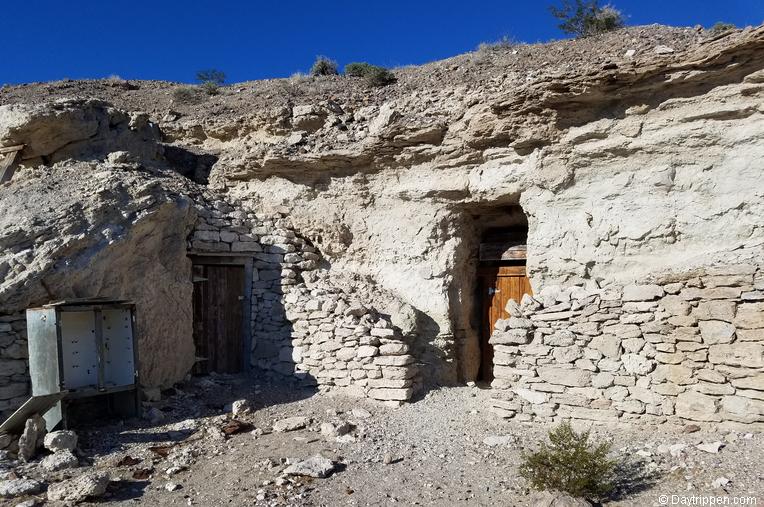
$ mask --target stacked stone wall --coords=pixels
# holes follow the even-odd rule
[[[26,321],[23,313],[8,315],[0,315],[0,420],[5,419],[28,398],[30,390],[28,367],[28,353],[26,337]]]
[[[409,354],[408,338],[391,324],[390,318],[379,314],[360,293],[333,285],[325,269],[320,269],[321,256],[313,246],[296,234],[289,219],[282,212],[266,218],[244,209],[240,202],[232,206],[221,201],[202,204],[198,210],[199,221],[189,240],[189,251],[198,254],[228,254],[252,259],[253,269],[251,293],[252,366],[295,377],[324,391],[341,389],[346,394],[371,398],[397,405],[410,399],[414,390],[417,370],[414,357]]]
[[[760,266],[739,265],[706,269],[691,275],[665,277],[652,283],[618,288],[546,287],[535,297],[525,296],[520,304],[511,300],[507,308],[510,318],[497,322],[490,341],[494,347],[494,389],[493,409],[501,415],[525,420],[566,418],[608,422],[627,421],[665,422],[669,420],[763,425],[764,421],[764,275]]]

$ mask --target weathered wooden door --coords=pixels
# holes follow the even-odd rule
[[[245,270],[243,266],[231,265],[193,265],[194,283],[193,303],[194,337],[197,358],[201,358],[194,369],[195,373],[217,372],[222,373],[234,373],[242,371],[245,358],[243,332]]]
[[[498,266],[496,267],[481,267],[478,272],[482,303],[481,344],[481,365],[479,375],[479,380],[488,381],[493,380],[493,347],[488,342],[492,331],[497,320],[510,317],[504,309],[510,299],[520,302],[524,294],[532,294],[530,283],[526,275],[526,266]]]

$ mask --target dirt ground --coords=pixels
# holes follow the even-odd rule
[[[532,505],[533,493],[517,472],[522,452],[536,448],[552,424],[504,421],[486,409],[490,391],[471,386],[435,389],[415,403],[394,409],[362,400],[322,394],[283,383],[266,384],[267,380],[217,376],[198,378],[154,403],[155,423],[136,420],[79,430],[81,467],[41,477],[33,464],[23,466],[16,472],[51,482],[81,474],[86,468],[110,471],[112,482],[106,495],[90,505],[208,506],[273,505],[327,506],[342,505]],[[630,428],[594,427],[593,438],[613,442],[612,453],[626,464],[619,475],[622,485],[611,505],[659,505],[660,495],[756,496],[764,499],[764,437],[761,433],[701,431],[687,434],[678,426]],[[282,470],[289,464],[320,454],[338,464],[333,474],[323,479],[282,475]],[[228,403],[244,398],[250,401],[253,411],[236,419],[246,424],[242,432],[227,436],[221,430],[232,417]],[[286,432],[271,432],[273,423],[295,415],[312,419],[307,428]],[[353,431],[342,437],[322,435],[321,423],[350,421]],[[696,444],[717,441],[725,444],[717,454],[695,449]],[[675,457],[662,445],[687,444]],[[712,484],[722,478],[730,480],[724,487]]]

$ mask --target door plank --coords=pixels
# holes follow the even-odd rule
[[[489,381],[493,379],[493,346],[488,342],[497,320],[510,317],[505,308],[510,299],[520,302],[524,294],[532,295],[530,283],[526,275],[526,266],[501,266],[499,267],[481,267],[478,271],[478,287],[481,292],[482,306],[481,314],[483,319],[481,323],[481,364],[479,374],[480,380]]]
[[[196,365],[194,372],[199,373],[217,372],[222,373],[236,373],[242,371],[246,354],[243,348],[243,320],[244,312],[243,303],[245,272],[243,265],[195,265],[193,275],[195,280],[194,287],[194,338],[197,356],[207,359]]]

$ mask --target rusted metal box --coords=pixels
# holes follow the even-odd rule
[[[61,421],[67,426],[67,406],[77,400],[100,396],[104,407],[123,416],[139,415],[138,360],[135,333],[135,305],[129,301],[98,298],[62,301],[27,310],[27,326],[30,372],[33,396],[43,396],[65,392],[63,399],[44,415],[49,431]]]

